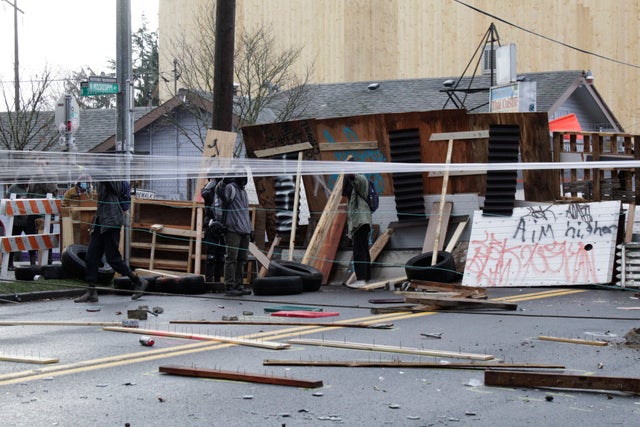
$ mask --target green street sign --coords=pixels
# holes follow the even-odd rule
[[[89,82],[81,82],[81,96],[98,96],[116,94],[119,92],[119,86],[117,83],[109,82],[87,81]]]

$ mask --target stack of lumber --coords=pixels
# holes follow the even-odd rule
[[[486,288],[464,286],[457,284],[412,280],[406,290],[400,291],[396,291],[395,294],[402,296],[402,300],[405,304],[398,306],[375,309],[376,312],[404,311],[410,311],[414,312],[423,311],[430,311],[450,309],[486,309],[517,310],[517,304],[488,299]]]

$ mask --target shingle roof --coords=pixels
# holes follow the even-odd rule
[[[433,78],[356,82],[328,84],[310,84],[309,88],[313,101],[307,106],[304,117],[323,118],[353,116],[368,114],[439,110],[445,108],[458,108],[449,99],[446,93],[441,91],[446,80],[458,81],[461,77],[441,77]],[[548,111],[563,93],[569,89],[583,74],[582,70],[527,73],[518,76],[537,83],[537,111]],[[475,112],[488,112],[488,90],[468,94],[464,104],[467,110]],[[490,88],[490,75],[474,76],[471,88]],[[460,80],[458,89],[469,88],[471,77],[465,77]],[[375,83],[379,84],[373,91],[368,87]],[[462,99],[466,94],[457,92]]]

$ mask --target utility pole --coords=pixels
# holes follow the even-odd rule
[[[214,57],[214,78],[212,130],[232,131],[233,107],[233,83],[235,20],[235,0],[218,0],[216,7],[216,33]]]
[[[116,11],[117,30],[116,35],[116,75],[119,86],[119,91],[117,95],[117,118],[116,141],[116,149],[123,153],[125,166],[125,180],[130,181],[131,158],[134,151],[133,130],[133,116],[132,101],[133,97],[132,66],[131,31],[131,5],[130,0],[117,0]],[[124,244],[124,259],[128,264],[130,256],[129,244],[130,240],[130,219],[127,214],[127,223],[125,227]]]
[[[12,3],[8,0],[2,0],[14,8],[14,87],[15,91],[14,95],[15,99],[15,111],[17,115],[20,109],[20,96],[19,63],[18,35],[18,12],[24,14],[24,11],[18,8],[17,0]]]

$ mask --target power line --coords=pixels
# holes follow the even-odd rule
[[[640,66],[622,61],[580,48],[571,45],[525,28],[492,14],[478,8],[465,3],[460,0],[454,0],[454,1],[479,13],[518,29],[544,39],[571,49],[589,55],[612,62],[623,65],[635,68],[640,68]]]

